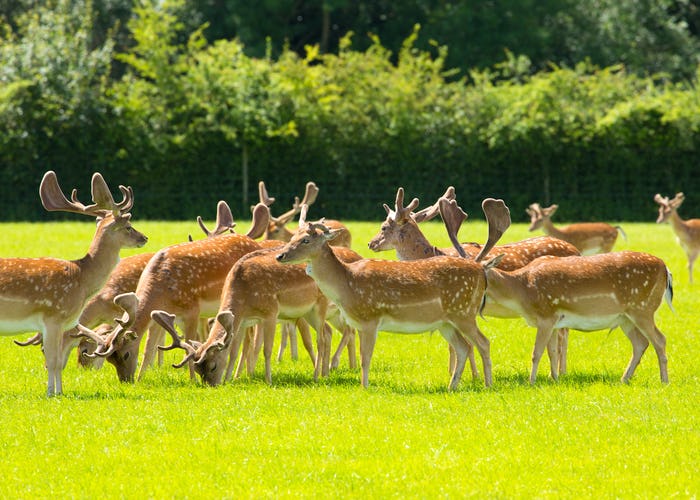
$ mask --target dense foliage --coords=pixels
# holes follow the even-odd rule
[[[355,45],[360,36],[350,34],[340,39],[337,53],[323,52],[318,45],[307,45],[302,56],[288,47],[274,57],[272,43],[261,57],[251,57],[238,39],[207,41],[207,25],[193,31],[182,19],[183,2],[136,6],[128,25],[132,43],[96,43],[92,28],[99,15],[81,3],[59,0],[49,7],[35,9],[16,19],[17,29],[6,31],[0,50],[0,153],[2,219],[36,219],[44,216],[36,193],[43,171],[53,168],[67,187],[77,186],[87,195],[89,172],[100,169],[110,183],[129,183],[136,191],[135,213],[142,218],[188,218],[211,212],[218,198],[228,200],[240,218],[256,198],[256,181],[263,178],[282,209],[310,178],[322,189],[313,214],[336,217],[377,219],[382,216],[381,202],[390,202],[399,184],[411,195],[431,200],[453,183],[464,208],[477,217],[479,202],[485,196],[503,197],[513,210],[514,220],[524,219],[523,208],[530,202],[560,203],[559,219],[649,220],[654,217],[653,194],[685,190],[689,197],[681,212],[698,213],[698,164],[700,95],[693,84],[671,82],[666,77],[640,76],[619,65],[599,67],[587,62],[535,72],[528,56],[508,52],[503,62],[460,78],[448,68],[449,48],[435,43],[424,49],[425,37],[417,26],[394,53],[376,36],[361,50]],[[114,61],[126,68],[122,78],[113,79]]]

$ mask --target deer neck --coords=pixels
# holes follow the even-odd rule
[[[687,222],[680,217],[675,209],[671,211],[670,222],[673,230],[679,239],[684,240],[687,238],[687,233],[688,227]]]
[[[552,220],[548,217],[543,219],[543,229],[546,234],[555,238],[564,239],[564,233],[553,225]]]
[[[339,298],[347,296],[350,291],[349,279],[347,266],[336,257],[328,244],[324,244],[319,253],[307,263],[306,273],[315,280],[319,288],[328,299],[337,304],[340,303]]]
[[[400,242],[402,243],[396,247],[396,254],[398,259],[403,261],[417,260],[444,254],[431,244],[417,228],[408,235],[401,235]]]
[[[97,293],[104,285],[107,281],[112,271],[119,262],[120,245],[113,241],[105,235],[109,228],[102,225],[103,224],[108,224],[103,221],[97,230],[86,255],[81,259],[76,262],[80,269],[81,279],[86,296],[90,297]]]

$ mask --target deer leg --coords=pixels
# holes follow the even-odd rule
[[[377,328],[375,324],[369,326],[365,325],[359,330],[360,342],[360,354],[362,377],[362,384],[364,388],[368,387],[369,372],[371,360],[377,337]]]
[[[289,342],[291,358],[294,361],[298,360],[298,343],[297,332],[298,324],[292,323],[284,323],[288,331],[287,333]]]
[[[265,340],[265,336],[264,326],[260,323],[251,330],[252,348],[249,348],[246,357],[247,369],[249,376],[254,375],[255,367]]]
[[[347,346],[349,366],[350,369],[355,370],[357,367],[356,344],[356,333],[355,329],[349,326],[346,326],[348,340],[347,341]],[[345,333],[342,335],[345,336]]]
[[[558,342],[559,364],[559,374],[562,375],[566,374],[567,370],[567,360],[568,344],[568,340],[569,328],[562,328],[557,330]]]
[[[632,344],[633,350],[633,354],[623,375],[621,380],[623,383],[627,383],[633,374],[649,344],[649,342],[633,324],[622,326],[623,331]]]
[[[553,326],[556,322],[552,320],[550,321],[542,321],[538,325],[534,349],[532,356],[532,365],[530,377],[530,384],[534,385],[536,379],[539,362],[549,342],[553,332]]]
[[[640,315],[631,315],[630,318],[635,325],[648,342],[652,344],[657,355],[660,373],[660,378],[662,383],[668,383],[666,347],[666,338],[655,325],[653,317],[644,316]],[[623,381],[627,381],[632,375],[634,368],[632,372],[623,376]],[[641,358],[641,353],[639,357]]]
[[[462,334],[457,331],[453,326],[447,324],[440,327],[439,331],[449,344],[451,357],[454,356],[454,363],[449,385],[449,390],[456,390],[459,383],[465,367],[468,354],[468,343],[465,339]]]
[[[349,345],[351,339],[350,336],[354,336],[354,330],[345,324],[342,328],[342,335],[336,350],[332,357],[330,366],[331,370],[336,370],[339,366],[340,358],[345,347]],[[349,346],[348,351],[350,355],[350,353]]]
[[[687,254],[688,260],[689,284],[693,284],[693,268],[694,262],[698,256],[698,252],[690,252]]]
[[[61,349],[62,333],[59,328],[53,325],[46,325],[46,329],[43,332],[43,349],[45,360],[45,364],[48,376],[47,392],[47,396],[60,395],[62,392],[61,367]]]
[[[142,380],[146,371],[152,364],[158,350],[157,346],[162,340],[162,335],[164,332],[162,328],[154,323],[152,323],[146,334],[146,341],[144,351],[143,359],[138,372],[137,380],[140,381]]]
[[[296,325],[298,329],[305,349],[309,355],[312,362],[315,367],[316,359],[316,354],[314,351],[313,341],[311,333],[309,328],[309,324],[304,318],[297,320]]]
[[[474,348],[475,346],[481,357],[481,362],[484,368],[484,384],[489,388],[493,382],[491,371],[491,343],[481,331],[476,323],[476,318],[472,318],[461,316],[455,316],[449,319],[453,325],[457,328],[457,332],[462,335],[463,339],[466,343],[467,355],[468,358],[471,350],[471,356],[474,356]],[[476,362],[473,363],[472,374],[476,370],[478,375],[476,368]]]
[[[558,338],[558,333],[556,334],[553,333],[550,337],[549,341],[546,348],[550,362],[550,374],[553,380],[558,380],[559,351]]]
[[[277,362],[281,362],[283,355],[283,353],[286,347],[289,336],[289,323],[283,321],[281,328],[281,338],[277,356]]]
[[[272,384],[271,371],[271,366],[272,352],[276,327],[276,315],[266,319],[260,324],[262,331],[258,330],[258,337],[262,337],[263,341],[263,349],[265,360],[265,379],[268,384]],[[256,343],[257,345],[257,338]]]

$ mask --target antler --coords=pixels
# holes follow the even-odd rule
[[[172,366],[176,368],[182,367],[194,357],[196,350],[194,347],[186,342],[183,343],[182,340],[176,332],[174,322],[176,316],[161,310],[155,310],[151,312],[151,318],[162,327],[171,335],[173,342],[170,346],[158,346],[158,349],[164,351],[180,348],[186,351],[186,355],[180,363],[173,364]]]
[[[273,219],[273,221],[280,225],[286,225],[296,214],[300,213],[302,206],[305,205],[309,206],[314,203],[317,197],[319,190],[313,181],[308,181],[306,187],[304,197],[300,202],[297,196],[295,197],[295,201],[291,210]]]
[[[258,186],[259,190],[259,196],[260,202],[269,207],[271,205],[275,202],[275,197],[269,197],[265,186],[264,181],[260,181]]]
[[[256,205],[252,208],[252,226],[245,235],[252,239],[256,239],[262,236],[265,232],[269,224],[271,217],[269,207],[265,204],[261,202]]]
[[[411,215],[412,211],[418,207],[419,203],[418,198],[413,198],[408,206],[404,207],[404,191],[403,187],[398,187],[395,203],[395,215],[394,220],[398,222],[408,219]]]
[[[229,342],[229,338],[233,333],[233,325],[234,315],[229,311],[224,311],[217,314],[215,321],[219,323],[223,328],[225,333],[224,338],[207,346],[204,351],[200,353],[199,359],[195,361],[195,364],[202,364],[206,359],[206,353],[211,349],[216,349],[218,350],[225,349]]]
[[[37,333],[26,341],[22,342],[23,341],[14,340],[15,345],[22,346],[22,347],[41,344],[43,339],[43,336],[41,332],[37,332]]]
[[[444,194],[440,197],[436,203],[419,211],[412,214],[413,219],[417,223],[433,219],[440,211],[440,200],[444,199],[448,201],[451,200],[455,200],[456,198],[455,188],[453,186],[449,186]]]
[[[205,225],[201,216],[197,216],[197,221],[205,234],[208,238],[222,234],[226,232],[232,231],[236,224],[234,222],[232,213],[226,201],[220,200],[217,205],[216,227],[210,231]]]
[[[58,183],[57,177],[54,171],[47,171],[44,176],[40,185],[40,198],[45,209],[49,211],[66,211],[99,217],[103,217],[111,212],[114,216],[127,214],[133,205],[133,191],[130,187],[118,186],[123,195],[123,199],[120,203],[115,202],[109,189],[101,174],[95,173],[92,178],[92,197],[94,204],[86,206],[77,199],[77,190],[73,188],[70,202],[65,196]]]
[[[510,211],[502,199],[486,198],[482,203],[482,209],[486,217],[488,225],[488,239],[475,259],[476,262],[481,261],[495,245],[500,238],[511,224]]]
[[[438,201],[439,212],[442,218],[450,239],[454,247],[462,258],[469,258],[458,240],[457,234],[461,225],[468,216],[458,205],[456,200],[443,197],[441,197]]]
[[[122,318],[114,318],[117,325],[109,334],[101,335],[90,329],[78,324],[79,334],[72,335],[78,337],[82,336],[88,338],[97,343],[98,347],[92,354],[85,354],[89,357],[106,357],[112,354],[116,349],[120,338],[125,338],[129,335],[134,335],[136,334],[128,329],[135,323],[136,315],[136,309],[138,305],[138,299],[135,293],[131,292],[118,295],[113,299],[114,303],[125,311]]]

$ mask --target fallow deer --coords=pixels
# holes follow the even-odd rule
[[[489,340],[479,331],[476,321],[483,299],[486,286],[484,267],[477,261],[445,256],[408,262],[364,259],[351,263],[343,263],[333,253],[328,244],[337,234],[319,222],[304,224],[277,256],[280,262],[290,264],[307,262],[307,272],[316,282],[324,294],[337,305],[346,321],[359,331],[363,387],[368,385],[370,363],[379,330],[408,333],[418,333],[437,329],[454,349],[456,361],[449,385],[450,390],[456,390],[465,366],[470,343],[477,348],[481,356],[486,387],[492,385],[492,375]],[[510,215],[502,200],[486,199],[483,205],[490,222],[488,240],[479,258],[488,253],[510,223]]]
[[[654,200],[659,206],[659,215],[656,222],[659,223],[670,222],[672,228],[677,237],[678,242],[685,252],[687,256],[688,264],[689,282],[693,283],[693,264],[700,252],[700,219],[692,219],[684,220],[678,215],[677,210],[683,202],[685,198],[683,193],[679,191],[671,201],[668,197],[663,197],[659,194],[655,195]]]
[[[550,236],[561,239],[570,243],[576,247],[582,255],[592,255],[598,253],[604,253],[612,251],[619,232],[626,240],[626,236],[621,226],[614,226],[601,222],[579,223],[571,224],[565,227],[558,228],[553,225],[551,217],[559,207],[555,204],[543,209],[538,203],[533,203],[525,210],[531,218],[529,232],[541,228]]]
[[[628,382],[650,342],[657,353],[661,382],[668,383],[666,347],[666,339],[655,324],[654,315],[664,298],[671,307],[672,281],[670,272],[662,260],[647,253],[624,251],[589,256],[541,257],[521,268],[511,271],[505,271],[492,266],[486,270],[488,285],[486,292],[487,298],[521,317],[530,325],[537,328],[529,383],[535,384],[539,361],[556,328],[570,328],[587,331],[621,327],[633,346],[633,355],[622,377],[622,382]],[[550,369],[552,378],[558,379],[556,351],[550,353]]]
[[[92,176],[92,205],[85,205],[78,201],[77,191],[73,190],[70,202],[64,195],[59,185],[55,172],[49,171],[43,177],[39,190],[42,203],[45,209],[51,211],[66,211],[90,216],[98,219],[97,229],[87,254],[82,259],[71,261],[52,258],[0,258],[0,332],[5,335],[12,335],[36,330],[41,334],[48,378],[47,392],[49,396],[62,393],[62,374],[72,343],[63,344],[63,332],[74,328],[85,305],[102,287],[118,261],[120,249],[126,247],[142,247],[148,239],[131,226],[129,212],[133,205],[133,192],[130,187],[118,186],[124,198],[120,203],[115,202],[105,181],[98,172]]]

